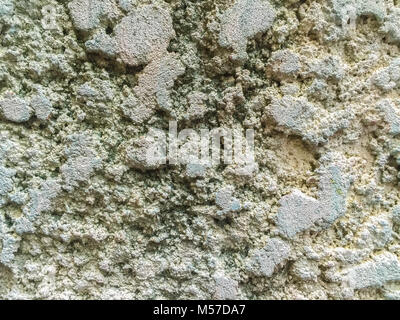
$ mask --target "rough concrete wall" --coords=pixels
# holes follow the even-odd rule
[[[202,0],[0,0],[0,299],[214,299],[400,299],[400,172],[400,2],[396,0]],[[199,163],[175,164],[147,161],[146,152],[152,142],[146,136],[154,128],[167,131],[172,120],[181,128],[203,129],[228,128],[241,132],[252,127],[255,134],[255,162],[251,166],[233,162],[209,166]]]

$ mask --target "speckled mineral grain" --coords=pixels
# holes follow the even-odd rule
[[[200,0],[0,0],[0,299],[400,299],[400,2],[390,0]],[[215,129],[220,133],[221,153],[226,156],[232,142],[226,132],[243,133],[250,129],[254,131],[255,160],[246,164],[236,159],[215,164],[198,158],[191,148],[175,156],[173,134],[185,133],[179,143],[187,147],[195,145],[192,138]],[[158,140],[160,159],[147,157]],[[200,142],[208,148],[207,139]]]

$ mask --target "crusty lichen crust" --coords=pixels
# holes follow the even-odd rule
[[[400,299],[400,1],[394,0],[73,0],[0,0],[0,299]],[[244,167],[237,163],[214,166],[150,164],[144,155],[150,143],[145,136],[153,127],[167,131],[170,121],[176,121],[179,128],[208,129],[224,127],[239,131],[254,128],[256,165]]]

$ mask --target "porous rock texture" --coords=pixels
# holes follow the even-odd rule
[[[400,299],[400,1],[391,0],[0,0],[0,299]],[[180,128],[207,129],[223,127],[241,131],[255,129],[255,165],[246,167],[233,163],[216,165],[149,163],[145,156],[150,143],[146,134],[154,128],[167,131],[171,120]]]

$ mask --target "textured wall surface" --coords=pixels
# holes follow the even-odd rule
[[[0,0],[0,299],[400,299],[400,0],[389,0]],[[152,162],[145,156],[154,142],[147,137],[154,128],[167,132],[174,121],[179,130],[227,128],[236,132],[254,129],[255,163],[233,162],[220,164]]]

